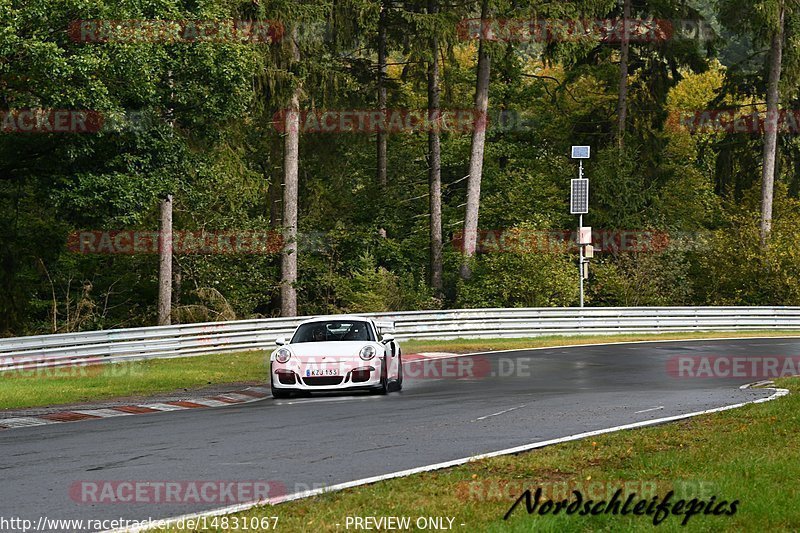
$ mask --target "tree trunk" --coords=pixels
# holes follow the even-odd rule
[[[270,205],[269,208],[269,227],[272,231],[281,226],[281,210],[282,181],[279,174],[275,173],[275,177],[270,179],[269,190],[268,192]]]
[[[488,95],[490,72],[490,57],[485,48],[485,43],[481,32],[481,38],[479,42],[475,104],[476,121],[472,139],[463,236],[463,260],[460,274],[463,279],[468,279],[471,275],[470,260],[474,256],[477,244],[477,237],[481,182],[487,124]],[[481,11],[481,26],[483,29],[488,13],[488,0],[483,0]]]
[[[160,223],[159,246],[159,285],[158,308],[158,325],[171,325],[172,273],[173,232],[172,225],[172,195],[167,195],[160,203]]]
[[[283,217],[283,250],[281,264],[282,279],[281,284],[281,315],[285,317],[297,316],[297,298],[295,284],[297,280],[298,180],[299,148],[300,125],[299,120],[299,101],[301,88],[298,84],[294,90],[285,119],[284,164]],[[292,33],[293,58],[295,62],[299,60],[299,51],[296,40],[296,28]]]
[[[767,118],[765,126],[765,136],[763,152],[761,217],[760,232],[761,245],[766,246],[768,241],[772,223],[773,200],[779,118],[779,85],[781,76],[785,9],[784,4],[781,0],[779,8],[779,24],[772,36],[770,51],[770,61],[767,100]]]
[[[620,148],[624,148],[624,137],[626,129],[627,111],[628,79],[629,45],[629,28],[631,12],[631,0],[624,0],[623,15],[623,27],[620,56],[620,78],[617,110],[618,124],[617,140]]]
[[[378,107],[380,111],[385,112],[387,104],[387,91],[385,85],[386,68],[387,24],[386,18],[388,6],[382,0],[380,10],[378,32],[378,72],[377,76],[378,100]],[[377,181],[380,186],[386,186],[387,182],[387,133],[379,129],[377,135]]]
[[[438,38],[434,36],[431,41],[431,48],[432,58],[428,66],[428,113],[432,123],[436,124],[428,134],[428,162],[430,221],[430,283],[436,297],[441,297],[443,288],[442,235],[441,180],[441,154],[440,137],[438,127],[440,111],[439,66],[438,56],[439,52]],[[430,13],[438,13],[438,0],[429,0],[428,7]]]
[[[172,302],[175,307],[179,308],[181,304],[182,292],[182,267],[180,262],[176,259],[173,263],[173,286]]]

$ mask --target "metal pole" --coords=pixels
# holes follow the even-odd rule
[[[583,246],[580,242],[580,237],[581,229],[583,226],[583,217],[582,213],[579,217],[578,239],[579,245],[579,266],[580,288],[580,307],[583,308],[584,306],[584,267]]]
[[[583,224],[583,216],[581,213],[579,216],[578,238],[579,246],[579,263],[580,303],[580,307],[584,308],[584,267],[583,246],[580,242],[581,240],[580,235]],[[582,160],[579,160],[579,179],[583,179],[583,169]]]

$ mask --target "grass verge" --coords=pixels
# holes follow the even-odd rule
[[[0,387],[3,393],[0,399],[0,409],[13,409],[99,401],[121,398],[140,397],[162,393],[199,389],[210,386],[233,384],[264,383],[267,377],[267,352],[238,353],[88,366],[77,365],[66,367],[0,373]],[[443,351],[457,353],[463,353],[610,342],[626,342],[648,340],[690,339],[716,337],[791,336],[798,332],[765,331],[740,333],[732,332],[706,332],[646,335],[551,336],[523,339],[492,339],[433,341],[406,341],[401,343],[403,353]]]
[[[492,458],[449,469],[402,478],[274,506],[263,506],[228,517],[230,531],[234,518],[243,521],[277,516],[280,531],[346,531],[347,517],[410,517],[412,526],[418,517],[450,517],[455,531],[652,531],[654,517],[605,514],[597,516],[527,514],[524,502],[516,508],[507,521],[502,517],[525,489],[543,488],[543,501],[565,497],[573,490],[580,490],[585,499],[610,500],[617,487],[649,500],[656,495],[660,502],[670,490],[676,492],[672,500],[697,498],[707,503],[715,496],[714,507],[727,500],[724,510],[731,510],[730,502],[739,500],[734,516],[694,515],[688,521],[688,528],[680,525],[685,516],[668,516],[659,526],[658,531],[797,531],[800,526],[799,492],[800,464],[796,459],[800,443],[800,379],[787,378],[776,381],[778,386],[791,389],[791,395],[777,400],[651,428],[620,432],[549,447],[514,456]]]
[[[0,409],[14,409],[98,401],[118,398],[145,397],[157,394],[199,389],[215,385],[239,383],[243,385],[254,383],[264,383],[267,375],[267,359],[264,352],[247,352],[242,353],[211,355],[174,359],[165,359],[84,366],[76,365],[62,367],[12,371],[0,373]]]

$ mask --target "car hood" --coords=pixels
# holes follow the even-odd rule
[[[377,350],[377,343],[366,341],[328,341],[324,342],[311,342],[305,343],[289,344],[288,347],[297,358],[302,359],[308,358],[318,360],[324,357],[327,359],[350,359],[359,357],[359,353],[363,346],[370,344],[375,345]]]

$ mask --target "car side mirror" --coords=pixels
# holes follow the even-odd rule
[[[394,340],[394,336],[390,334],[384,334],[382,337],[381,342],[384,344],[386,344]]]
[[[286,344],[286,342],[285,338],[281,337],[275,340],[275,344],[278,346],[282,346]]]

